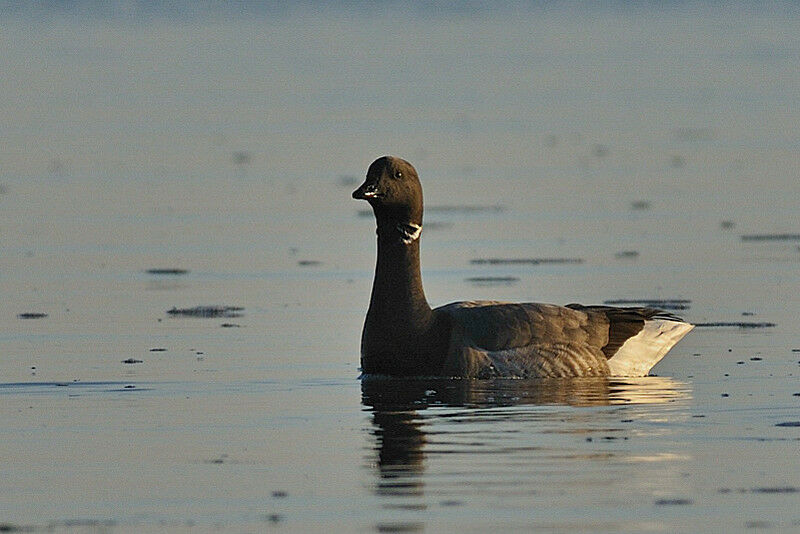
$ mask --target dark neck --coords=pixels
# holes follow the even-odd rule
[[[407,334],[412,338],[423,333],[430,327],[432,312],[424,293],[420,270],[420,244],[418,236],[407,244],[409,237],[397,225],[406,225],[406,233],[411,227],[407,227],[407,222],[387,218],[378,220],[378,249],[376,270],[367,320],[374,319],[385,325],[392,325],[398,329],[397,333],[403,337]]]
[[[419,233],[413,229],[421,227],[421,212],[419,217],[398,218],[378,215],[378,248],[377,263],[370,304],[362,334],[361,353],[361,365],[363,373],[399,376],[422,375],[435,375],[441,371],[442,362],[447,355],[450,332],[449,320],[442,314],[435,314],[428,304],[423,290],[420,269],[420,248]]]

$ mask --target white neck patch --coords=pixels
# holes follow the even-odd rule
[[[411,244],[421,236],[422,226],[411,223],[397,223],[396,228],[400,233],[402,237],[402,242],[407,245]]]

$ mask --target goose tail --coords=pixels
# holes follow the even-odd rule
[[[658,315],[646,321],[643,328],[637,335],[630,337],[608,361],[611,376],[620,376],[635,377],[646,376],[649,372],[666,354],[669,350],[694,328],[694,325],[681,321],[676,317],[664,315]]]

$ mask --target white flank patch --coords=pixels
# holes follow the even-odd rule
[[[620,376],[631,377],[646,376],[652,367],[656,365],[670,349],[695,327],[687,323],[660,319],[646,321],[644,327],[637,335],[630,338],[623,344],[614,356],[608,360],[611,376]]]

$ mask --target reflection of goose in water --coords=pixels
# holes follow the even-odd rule
[[[669,403],[689,397],[685,384],[667,378],[653,377],[616,379],[600,377],[566,379],[492,380],[404,379],[365,377],[362,381],[362,404],[372,415],[374,444],[380,476],[376,489],[379,495],[409,496],[422,495],[425,451],[432,430],[441,441],[442,430],[431,428],[438,421],[451,422],[455,420],[488,423],[522,423],[535,419],[541,422],[553,422],[554,416],[565,433],[579,433],[599,429],[589,424],[582,409],[573,410],[568,407],[616,406]],[[556,415],[546,406],[568,408],[577,420],[572,426],[562,410]],[[593,417],[588,421],[602,425],[602,419]],[[485,432],[492,434],[498,432],[495,424]],[[543,406],[542,411],[531,405]]]
[[[395,378],[375,376],[367,376],[362,379],[362,403],[373,412],[392,411],[415,411],[433,407],[491,408],[524,405],[550,405],[595,406],[641,404],[660,404],[687,397],[685,384],[666,377],[636,377],[624,378],[596,377],[574,378],[459,380],[440,378]]]
[[[420,272],[420,237],[422,229],[423,205],[422,189],[414,166],[399,158],[385,156],[372,163],[363,184],[353,193],[353,197],[370,202],[376,219],[378,239],[378,256],[370,304],[362,334],[361,365],[363,373],[396,376],[425,376],[485,378],[515,377],[643,376],[693,327],[672,314],[654,308],[540,304],[536,303],[457,302],[431,310],[424,294]],[[532,231],[521,227],[520,232]]]

